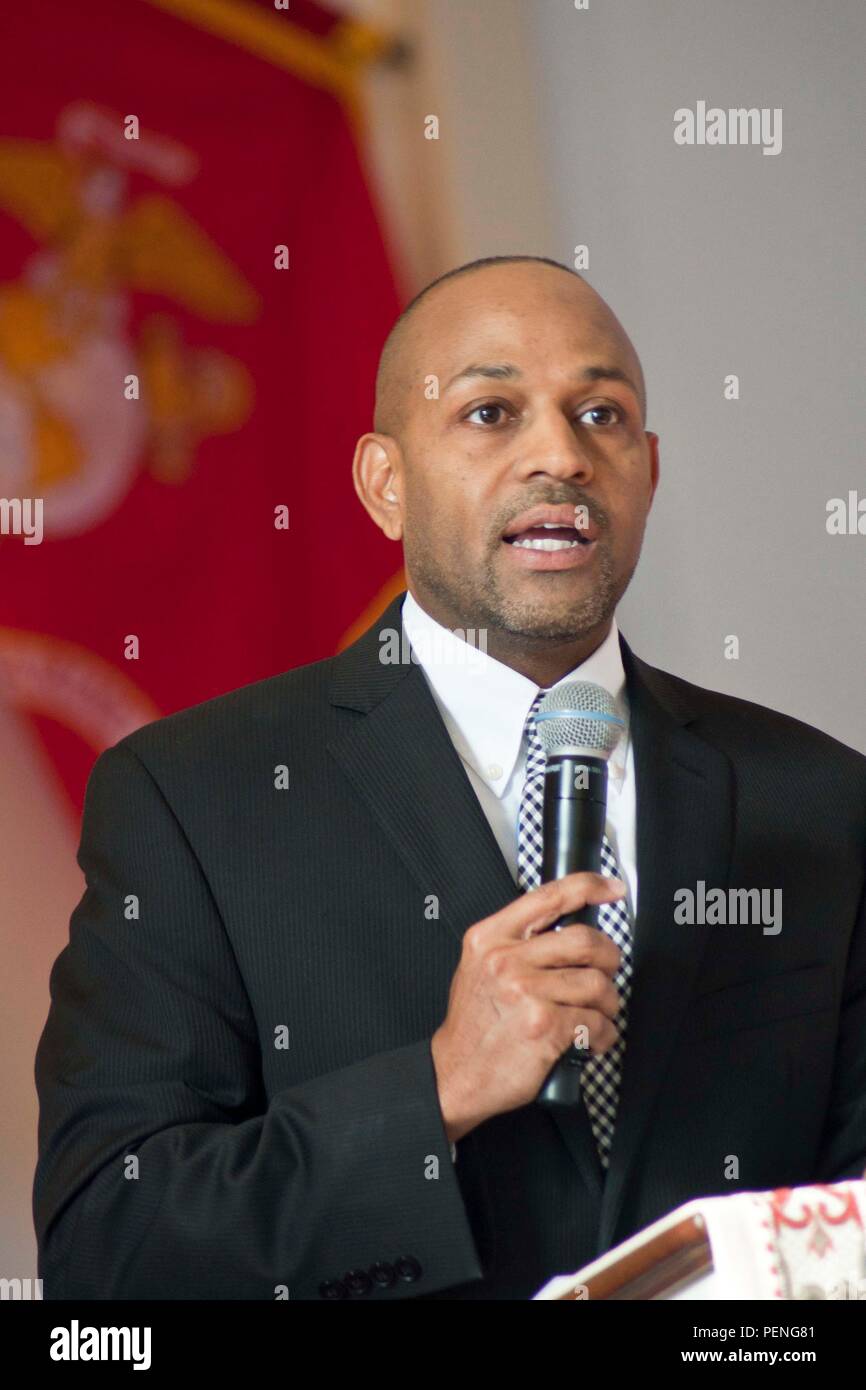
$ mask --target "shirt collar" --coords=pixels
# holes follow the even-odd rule
[[[529,679],[483,651],[480,631],[466,630],[465,638],[437,623],[419,604],[409,591],[402,606],[402,622],[413,653],[423,671],[457,752],[498,797],[504,794],[520,755],[524,728],[529,709],[540,688]],[[626,683],[618,636],[616,618],[601,646],[557,683],[578,679],[596,682],[611,694],[622,717],[628,722]],[[609,762],[609,777],[620,787],[625,773],[627,727]]]

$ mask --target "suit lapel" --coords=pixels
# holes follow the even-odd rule
[[[599,1251],[616,1242],[617,1223],[629,1182],[635,1180],[640,1146],[665,1074],[681,1017],[692,994],[698,966],[712,928],[706,925],[681,925],[674,922],[674,892],[703,880],[710,886],[728,886],[734,810],[732,769],[728,757],[687,729],[694,717],[680,686],[636,658],[620,638],[629,692],[636,781],[638,886],[638,910],[634,926],[633,979],[618,1112],[603,1199]],[[665,1136],[674,1144],[677,1136]]]
[[[353,647],[336,659],[337,673],[332,689],[333,703],[366,713],[330,743],[329,749],[372,812],[425,896],[433,893],[439,898],[439,920],[460,942],[468,926],[505,906],[519,893],[496,840],[438,710],[421,668],[415,662],[385,665],[379,660],[381,631],[401,631],[402,593]]]

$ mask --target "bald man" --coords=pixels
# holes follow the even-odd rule
[[[541,257],[476,261],[434,281],[402,314],[381,354],[373,430],[358,440],[352,477],[368,515],[402,550],[409,587],[346,652],[153,723],[101,755],[89,780],[80,854],[88,885],[52,975],[52,1005],[37,1057],[41,1144],[33,1198],[45,1298],[525,1299],[690,1198],[861,1176],[866,1154],[866,759],[829,737],[774,711],[699,688],[641,662],[618,631],[615,611],[635,569],[659,474],[658,437],[646,429],[646,390],[638,356],[612,311],[578,274]],[[538,818],[544,763],[536,718],[542,692],[575,678],[607,689],[623,722],[611,763],[601,871],[540,885]],[[551,1068],[580,1041],[585,1055],[576,1102],[553,1108],[536,1101]],[[593,905],[599,922],[549,929]],[[274,769],[289,768],[290,790],[275,790]]]

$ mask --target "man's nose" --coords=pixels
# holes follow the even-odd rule
[[[573,424],[558,410],[539,418],[520,438],[519,472],[523,479],[545,474],[559,478],[573,478],[585,484],[593,477],[593,464],[590,452],[576,436]]]

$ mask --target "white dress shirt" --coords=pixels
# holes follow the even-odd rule
[[[516,884],[517,880],[517,832],[519,808],[523,790],[528,742],[523,732],[527,716],[540,687],[510,667],[488,656],[468,631],[468,642],[433,620],[408,591],[402,607],[402,620],[406,635]],[[626,726],[608,764],[608,791],[606,833],[615,851],[628,892],[628,902],[633,921],[637,906],[636,821],[636,790],[627,691],[615,617],[601,646],[557,683],[578,679],[596,682],[610,693]]]

